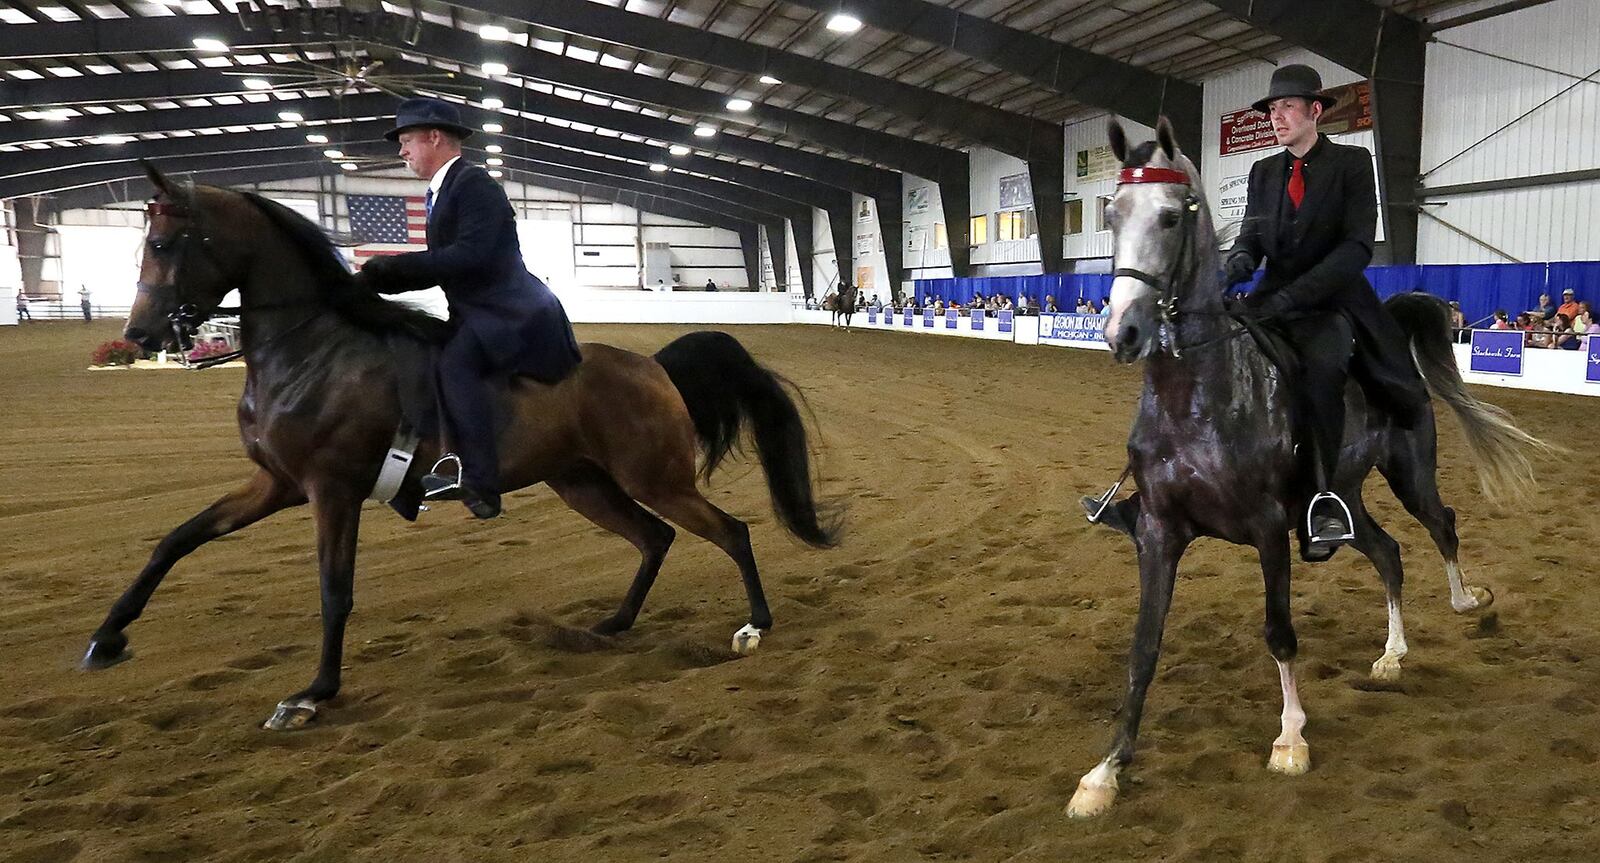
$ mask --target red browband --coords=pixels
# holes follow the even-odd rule
[[[1179,170],[1155,167],[1136,167],[1122,169],[1118,175],[1117,185],[1130,184],[1161,183],[1177,184],[1186,186],[1190,184],[1190,179],[1187,174]]]

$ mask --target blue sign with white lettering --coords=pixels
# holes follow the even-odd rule
[[[958,327],[959,317],[958,311],[954,309],[950,309],[945,312],[945,317],[946,329],[955,329]]]
[[[1523,374],[1524,347],[1524,333],[1519,330],[1473,330],[1471,334],[1469,370],[1476,372],[1519,376]]]
[[[1586,374],[1585,381],[1593,383],[1600,383],[1600,340],[1591,334],[1587,339],[1587,353]]]
[[[975,309],[970,313],[971,331],[984,331],[985,311],[981,309]]]
[[[998,332],[1003,333],[1009,333],[1013,331],[1013,312],[1008,310],[1003,310],[998,313]]]
[[[908,306],[903,311],[903,325],[907,327],[913,326],[913,309]]]
[[[923,328],[932,328],[934,325],[934,312],[932,308],[924,309],[923,318]]]

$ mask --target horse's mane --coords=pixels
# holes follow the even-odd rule
[[[284,233],[292,245],[298,249],[312,270],[314,279],[332,308],[350,323],[379,335],[398,332],[429,342],[443,340],[451,330],[451,325],[424,312],[386,299],[377,293],[359,287],[337,248],[321,227],[288,207],[254,192],[240,192],[243,196]]]

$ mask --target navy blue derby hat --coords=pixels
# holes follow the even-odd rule
[[[430,97],[413,97],[402,102],[396,114],[395,128],[385,134],[386,140],[397,141],[400,134],[405,130],[418,127],[430,127],[448,130],[464,139],[472,134],[473,130],[463,125],[459,109],[454,104]]]

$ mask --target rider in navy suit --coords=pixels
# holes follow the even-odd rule
[[[513,209],[504,191],[481,167],[461,160],[461,142],[471,134],[453,104],[420,96],[403,102],[387,139],[400,143],[400,156],[417,176],[431,180],[427,194],[427,251],[369,259],[358,276],[377,292],[394,293],[440,286],[447,297],[451,318],[459,327],[441,352],[439,371],[441,394],[461,468],[459,478],[432,472],[422,480],[428,499],[461,499],[478,518],[493,518],[501,509],[492,389],[492,381],[516,373],[547,383],[557,382],[575,368],[580,358],[574,334],[559,300],[525,268],[516,232]]]

